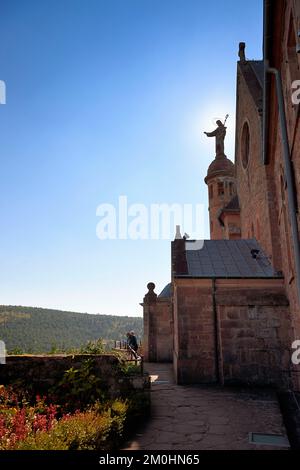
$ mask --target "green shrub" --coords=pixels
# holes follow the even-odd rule
[[[67,409],[71,411],[86,408],[87,405],[91,405],[98,400],[104,400],[106,396],[106,388],[101,379],[94,374],[94,363],[93,359],[89,358],[84,361],[79,369],[71,368],[65,372],[60,382],[52,388],[51,393],[55,398],[55,401],[63,405],[63,409]]]
[[[128,362],[123,363],[121,367],[122,373],[127,376],[136,375],[141,375],[141,366],[135,363],[136,362],[132,362],[126,361]]]
[[[129,361],[128,359],[128,355],[125,350],[117,351],[119,350],[114,350],[110,353],[113,355],[118,359],[118,363],[116,367],[117,372],[121,373],[121,374],[126,376],[137,375],[141,375],[141,363],[134,361],[135,360]]]
[[[98,355],[96,354],[101,354],[105,353],[105,347],[102,339],[100,337],[99,339],[91,341],[89,341],[83,346],[79,349],[79,353],[82,354],[93,354]]]

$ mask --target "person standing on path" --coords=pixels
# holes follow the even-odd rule
[[[129,332],[131,333],[127,333],[127,341],[129,348],[132,352],[136,360],[140,358],[137,353],[138,348],[138,344],[134,331]]]

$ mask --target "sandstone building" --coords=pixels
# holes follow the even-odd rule
[[[237,67],[236,122],[235,164],[227,158],[222,147],[222,122],[212,137],[216,137],[216,155],[209,167],[205,180],[208,190],[211,239],[200,248],[198,242],[177,238],[172,243],[171,258],[172,272],[171,281],[158,297],[154,291],[154,284],[150,283],[142,305],[144,310],[144,344],[146,360],[173,362],[177,383],[237,382],[290,387],[300,391],[299,367],[292,364],[291,360],[293,340],[300,339],[300,256],[299,243],[300,221],[299,209],[300,198],[300,104],[292,96],[296,80],[300,80],[300,0],[264,0],[263,60],[246,60],[245,43],[240,43]]]

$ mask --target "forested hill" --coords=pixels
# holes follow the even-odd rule
[[[5,341],[7,350],[10,351],[16,350],[29,353],[38,353],[49,352],[57,348],[66,350],[80,347],[90,340],[101,338],[105,340],[126,339],[126,331],[134,330],[139,340],[142,335],[142,317],[135,317],[79,313],[64,311],[38,308],[15,306],[0,306],[0,340]]]

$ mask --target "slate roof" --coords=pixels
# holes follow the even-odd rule
[[[240,209],[238,196],[236,194],[224,208],[223,208],[222,212],[225,211],[239,211]]]
[[[167,284],[158,296],[160,298],[170,298],[171,296],[171,283],[170,283],[168,284]]]
[[[239,61],[238,64],[240,70],[243,76],[248,87],[250,93],[255,103],[258,110],[260,111],[262,110],[263,86],[263,74],[264,68],[263,61],[256,61],[246,61],[245,62]]]
[[[227,212],[228,213],[233,213],[231,212],[239,213],[240,211],[239,200],[237,195],[236,194],[224,208],[223,207],[219,214],[218,219],[221,225],[224,226],[224,221],[223,223],[222,215]]]
[[[249,65],[251,66],[255,74],[257,79],[263,88],[264,67],[264,64],[262,60],[251,60],[253,61],[249,61]]]
[[[175,274],[176,277],[213,278],[282,278],[282,273],[276,272],[258,243],[255,239],[242,239],[238,240],[205,240],[203,248],[194,250],[190,249],[195,241],[185,241],[187,263],[188,269],[186,274]],[[250,252],[254,249],[260,252],[255,260]]]

